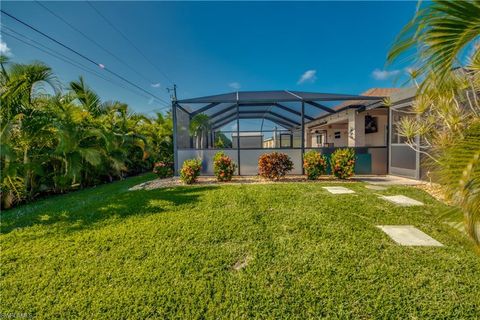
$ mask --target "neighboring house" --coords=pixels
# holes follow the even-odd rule
[[[239,141],[240,148],[244,149],[247,148],[262,148],[263,146],[264,135],[260,132],[240,132],[239,137],[239,139],[237,139],[237,133],[233,131],[232,136],[232,146],[235,150],[237,147],[237,141]]]

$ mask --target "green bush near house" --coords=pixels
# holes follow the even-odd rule
[[[354,175],[355,165],[356,158],[354,149],[350,148],[342,148],[335,150],[332,154],[330,158],[330,162],[332,174],[336,177],[340,179],[346,179]]]
[[[265,179],[274,180],[278,180],[285,176],[289,172],[293,169],[293,163],[288,155],[286,154],[275,152],[260,155],[258,162],[258,167],[259,175]]]
[[[161,179],[172,177],[174,174],[173,163],[166,162],[162,161],[154,163],[153,172],[154,173]]]
[[[216,153],[214,157],[214,173],[218,181],[231,181],[234,174],[235,173],[236,165],[230,157],[226,155],[223,151],[221,151]]]
[[[322,175],[326,174],[327,170],[327,166],[328,166],[326,157],[318,152],[314,150],[310,150],[304,154],[303,161],[304,170],[306,175],[309,180],[314,180]]]
[[[187,184],[191,184],[196,182],[199,175],[202,167],[202,164],[200,159],[190,159],[184,161],[182,168],[180,172],[180,180]]]

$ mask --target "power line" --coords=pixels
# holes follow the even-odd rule
[[[70,47],[57,40],[41,31],[29,24],[25,22],[6,12],[2,9],[0,9],[0,12],[4,14],[25,26],[63,47],[79,56],[83,59],[93,64],[118,78],[134,87],[152,97],[167,104],[170,104],[167,101],[151,93],[132,82],[119,74],[109,69],[102,64],[97,62],[81,53]]]
[[[132,90],[132,89],[102,75],[96,71],[89,68],[73,60],[69,57],[62,54],[54,51],[38,42],[7,27],[2,25],[3,28],[7,28],[8,30],[6,33],[4,29],[4,34],[24,44],[34,48],[67,63],[84,71],[104,80],[108,82],[116,85],[131,92],[144,98],[149,98],[149,97],[141,93]],[[13,32],[19,36],[24,38],[32,42],[38,44],[36,45],[28,42],[10,33]],[[168,106],[163,106],[162,108],[158,108],[158,111],[170,107]]]
[[[169,82],[173,84],[174,83],[163,70],[162,70],[155,64],[136,46],[133,41],[132,41],[118,28],[107,18],[89,1],[87,0],[86,2],[107,24],[124,38],[145,60],[164,76]]]
[[[83,32],[59,15],[38,0],[35,0],[36,3],[47,11],[67,25],[72,29],[80,34],[108,54],[113,57],[118,61],[122,63],[132,71],[149,83],[153,85],[153,81],[145,76],[141,73],[135,68],[129,65],[126,61],[122,59],[93,39]]]

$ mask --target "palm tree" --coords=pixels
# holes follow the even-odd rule
[[[1,207],[6,208],[24,200],[29,201],[39,194],[54,192],[64,192],[73,188],[87,186],[123,177],[127,174],[138,173],[151,169],[152,163],[160,159],[171,161],[173,152],[172,120],[170,114],[164,115],[158,114],[155,119],[131,112],[126,104],[116,101],[102,102],[99,97],[85,82],[83,78],[70,82],[68,92],[62,92],[51,69],[42,63],[20,64],[11,63],[6,57],[0,55],[0,181]]]
[[[419,84],[414,110],[420,117],[404,120],[400,125],[399,133],[407,138],[411,147],[429,156],[435,180],[447,188],[447,195],[463,209],[466,225],[466,229],[476,243],[480,244],[480,99],[480,47],[478,41],[480,37],[480,1],[436,1],[424,7],[420,7],[416,15],[408,25],[403,29],[388,56],[388,61],[393,62],[403,55],[413,52],[409,57],[416,68],[415,74],[423,81]],[[413,141],[416,136],[421,136],[421,144]]]
[[[70,89],[75,93],[76,97],[83,107],[83,108],[91,113],[95,116],[98,116],[101,112],[100,101],[100,97],[92,90],[88,87],[84,81],[83,77],[79,77],[79,80],[70,82]]]
[[[398,36],[388,55],[388,61],[392,62],[406,53],[410,53],[409,60],[414,63],[417,75],[424,76],[427,80],[433,77],[443,80],[451,74],[451,70],[456,67],[462,67],[465,63],[466,50],[471,50],[470,57],[478,59],[478,43],[474,43],[480,36],[480,1],[456,1],[450,0],[448,1],[436,1],[424,7],[419,7],[415,16],[404,28]]]
[[[203,148],[207,147],[208,142],[208,133],[211,128],[211,124],[210,119],[207,115],[203,114],[198,114],[191,119],[189,128],[191,135],[197,137],[197,148]]]
[[[2,58],[2,87],[0,99],[2,107],[0,125],[2,133],[2,139],[4,134],[9,134],[7,141],[11,141],[9,146],[21,153],[22,168],[18,171],[23,173],[23,179],[24,193],[30,197],[32,196],[33,172],[38,171],[41,160],[37,150],[41,150],[48,142],[48,133],[44,129],[48,121],[42,109],[43,94],[47,92],[47,86],[55,92],[59,92],[59,87],[51,68],[42,63],[38,62],[27,64],[10,64],[8,71],[5,68],[5,64],[8,60]],[[8,132],[8,127],[11,127],[12,131]]]

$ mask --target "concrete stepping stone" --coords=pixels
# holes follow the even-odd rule
[[[352,190],[344,187],[321,187],[327,190],[329,192],[333,194],[349,194],[356,193]]]
[[[398,244],[405,246],[433,246],[440,247],[444,245],[420,230],[411,225],[380,225],[376,226],[383,231],[394,241]]]
[[[424,204],[421,202],[413,199],[406,196],[400,195],[397,195],[393,196],[381,196],[380,198],[400,206],[421,206]]]
[[[385,187],[377,185],[373,185],[367,184],[369,185],[365,185],[365,188],[372,190],[381,191],[387,190],[387,187]]]

